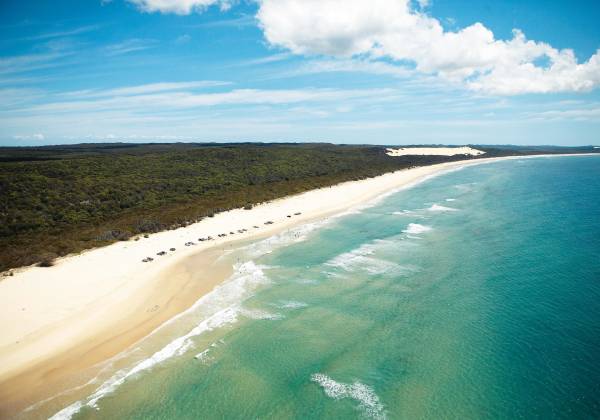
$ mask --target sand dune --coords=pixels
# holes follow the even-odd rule
[[[485,154],[485,152],[469,147],[465,146],[463,147],[423,147],[401,148],[396,149],[388,148],[386,154],[393,157],[409,155],[439,155],[444,156],[465,155],[476,156]]]

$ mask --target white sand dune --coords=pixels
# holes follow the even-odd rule
[[[422,147],[400,148],[397,149],[391,148],[386,149],[386,154],[393,157],[409,155],[436,155],[445,156],[464,155],[477,156],[485,154],[485,152],[469,147],[466,146],[462,147]]]

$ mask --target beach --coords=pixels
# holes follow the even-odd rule
[[[238,209],[222,213],[189,226],[107,246],[60,259],[55,266],[47,268],[31,267],[15,270],[13,277],[4,277],[0,283],[0,329],[4,332],[0,338],[0,416],[12,415],[68,386],[75,386],[81,379],[81,373],[118,354],[149,334],[162,324],[191,306],[231,274],[231,262],[222,256],[240,243],[267,237],[290,228],[322,219],[368,202],[386,193],[407,187],[428,177],[467,165],[485,163],[504,158],[490,158],[447,163],[404,170],[364,180],[349,182],[258,205],[249,210]],[[141,262],[148,257],[154,258],[149,262]],[[158,256],[164,250],[166,255]]]

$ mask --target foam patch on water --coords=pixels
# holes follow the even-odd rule
[[[397,268],[397,264],[370,256],[368,256],[374,252],[361,247],[361,248],[337,256],[325,263],[326,265],[344,270],[350,272],[358,270],[363,270],[374,275],[386,273]]]
[[[211,360],[211,359],[208,355],[211,349],[209,348],[195,355],[194,358],[199,361],[205,363]]]
[[[256,259],[264,255],[272,253],[274,248],[286,246],[305,241],[310,235],[314,231],[331,222],[327,219],[320,221],[304,224],[277,234],[270,237],[246,246],[241,249],[247,253],[251,259]]]
[[[448,198],[444,201],[451,202],[456,201],[456,199],[454,198]]]
[[[188,333],[175,339],[149,357],[137,363],[133,368],[120,370],[106,381],[84,400],[73,403],[50,418],[54,420],[69,419],[85,406],[97,408],[97,402],[105,396],[113,392],[128,379],[149,370],[158,364],[162,363],[171,358],[182,355],[193,347],[193,338],[212,330],[234,323],[238,320],[239,315],[248,315],[240,306],[241,301],[249,297],[257,287],[269,281],[262,270],[266,267],[257,265],[251,261],[235,266],[235,271],[232,277],[196,302],[191,308],[168,321],[153,332],[155,332],[172,323],[177,319],[201,309],[211,313]]]
[[[376,250],[387,245],[395,243],[389,240],[376,240],[370,243],[364,244],[353,250],[339,255],[326,262],[325,265],[349,272],[353,272],[358,270],[367,272],[372,275],[378,275],[388,273],[393,273],[398,274],[405,268],[395,263],[374,256]]]
[[[475,182],[470,182],[472,183],[467,183],[454,185],[454,187],[462,192],[468,192],[472,191],[477,183]]]
[[[411,235],[417,235],[426,232],[430,231],[433,229],[431,227],[415,223],[410,223],[407,227],[403,232],[408,234]]]
[[[328,397],[338,400],[348,398],[350,398],[358,402],[361,410],[370,417],[376,419],[385,419],[386,417],[383,404],[380,402],[379,398],[372,389],[368,386],[359,382],[355,382],[351,384],[347,384],[336,381],[326,375],[319,373],[311,375],[311,380],[321,386]]]
[[[280,320],[284,318],[284,316],[278,313],[272,313],[264,310],[256,309],[243,309],[239,312],[245,317],[256,320]]]
[[[435,204],[430,207],[426,210],[433,212],[452,212],[457,211],[457,209],[449,207],[443,206],[436,204]]]
[[[409,216],[412,218],[423,219],[427,218],[427,216],[423,214],[413,210],[404,210],[400,211],[396,211],[392,213],[391,214],[395,216]]]
[[[303,278],[302,278],[295,281],[299,284],[308,285],[314,285],[319,284],[319,281],[315,279]]]
[[[215,360],[210,355],[210,354],[213,349],[225,343],[222,339],[217,342],[212,343],[210,346],[201,352],[196,354],[193,358],[204,364],[209,364]]]
[[[275,304],[276,307],[280,309],[293,309],[291,310],[304,308],[308,306],[308,304],[303,302],[290,300],[288,301],[282,301],[277,304]]]
[[[66,420],[70,419],[76,414],[83,408],[83,403],[79,401],[65,408],[48,419],[51,420]]]

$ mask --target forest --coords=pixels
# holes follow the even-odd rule
[[[137,235],[178,228],[233,208],[250,208],[254,205],[288,195],[345,181],[362,179],[405,168],[466,158],[461,156],[388,157],[383,146],[315,144],[265,144],[261,143],[235,144],[138,144],[114,143],[35,147],[0,147],[0,271],[33,264],[48,265],[57,257],[122,240],[128,240]],[[479,147],[487,152],[486,157],[517,154],[584,152],[592,149]]]

